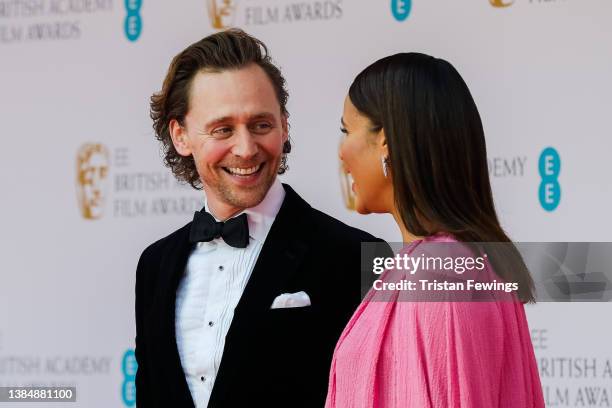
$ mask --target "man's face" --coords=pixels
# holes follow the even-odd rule
[[[194,77],[190,91],[189,109],[182,128],[175,120],[169,124],[174,144],[179,154],[185,156],[192,155],[204,187],[209,205],[217,217],[226,218],[243,209],[255,206],[261,202],[275,179],[281,161],[283,146],[288,137],[287,121],[281,110],[271,81],[258,65],[254,64],[237,70],[228,70],[217,73],[201,72]]]

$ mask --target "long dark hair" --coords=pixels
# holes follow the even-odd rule
[[[501,226],[496,213],[489,177],[484,131],[476,105],[464,80],[449,62],[420,53],[402,53],[380,59],[365,69],[356,77],[349,90],[349,97],[356,109],[369,118],[375,127],[384,129],[389,152],[389,159],[396,207],[406,228],[415,235],[426,236],[440,231],[449,232],[462,242],[488,243],[511,243],[506,245],[490,245],[486,250],[497,274],[506,281],[519,283],[519,297],[526,302],[534,301],[532,279],[519,253]],[[430,231],[421,223],[423,219],[436,230]]]

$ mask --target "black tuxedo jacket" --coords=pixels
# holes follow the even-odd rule
[[[288,186],[284,185],[286,193],[284,201],[267,237],[250,278],[237,306],[225,343],[222,359],[208,407],[322,407],[326,398],[330,364],[334,348],[343,329],[360,301],[360,242],[381,241],[360,230],[348,226],[312,208]],[[194,406],[181,364],[175,337],[175,301],[177,287],[185,269],[187,259],[193,247],[189,242],[190,223],[145,249],[138,263],[136,281],[136,357],[138,364],[136,383],[137,407],[190,407]],[[269,309],[273,301],[279,294],[305,291],[311,299],[312,306],[286,309]]]

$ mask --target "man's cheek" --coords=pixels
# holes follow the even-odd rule
[[[227,149],[224,149],[218,146],[215,146],[211,144],[202,149],[201,154],[199,158],[200,163],[208,167],[217,167],[221,163],[223,159],[227,154]]]
[[[277,138],[279,139],[272,140],[266,143],[262,146],[268,156],[275,157],[279,157],[282,153],[284,143],[281,138]]]

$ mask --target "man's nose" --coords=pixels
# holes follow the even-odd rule
[[[236,138],[232,153],[236,156],[240,157],[244,159],[250,159],[258,153],[258,146],[255,140],[255,135],[252,134],[248,128],[242,127],[238,129],[237,128],[235,136]]]

